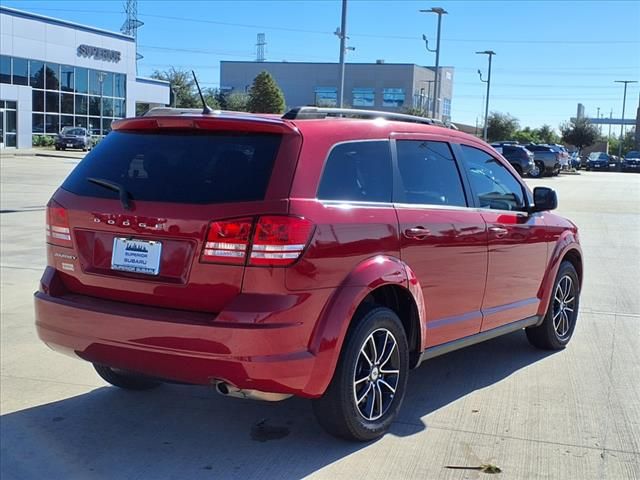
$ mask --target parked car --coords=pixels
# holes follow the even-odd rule
[[[534,162],[537,167],[538,177],[545,175],[558,175],[560,168],[560,152],[556,151],[551,147],[546,145],[533,144],[529,144],[524,147],[534,154]]]
[[[47,206],[47,263],[35,300],[36,332],[50,348],[92,362],[101,377],[118,388],[152,389],[165,380],[213,386],[223,395],[276,401],[294,395],[311,399],[319,423],[333,435],[363,441],[381,437],[398,415],[406,390],[409,370],[432,357],[524,328],[529,341],[538,348],[557,350],[567,346],[576,325],[583,272],[577,226],[552,212],[558,203],[554,190],[544,187],[529,188],[507,162],[483,141],[455,130],[429,125],[429,120],[381,112],[355,111],[303,107],[278,118],[248,114],[204,114],[181,110],[160,116],[153,114],[114,122],[113,131],[81,161],[54,194]]]
[[[511,143],[494,143],[490,145],[506,159],[511,164],[521,177],[530,174],[536,167],[534,161],[534,156],[532,152],[528,151],[525,147]],[[538,172],[534,172],[534,176],[536,176]]]
[[[579,170],[582,166],[585,161],[579,153],[579,152],[575,151],[570,154],[569,161],[569,167],[576,170]]]
[[[83,127],[64,127],[56,137],[54,144],[56,150],[79,149],[86,151],[90,150],[92,145],[91,140],[91,136],[88,130]]]
[[[630,151],[625,155],[621,165],[622,171],[640,171],[640,151]]]
[[[615,164],[611,158],[611,156],[604,152],[591,152],[587,160],[587,165],[586,170],[609,170],[610,166],[611,165],[615,166]]]

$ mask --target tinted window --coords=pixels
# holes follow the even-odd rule
[[[0,83],[4,83],[11,84],[11,58],[7,56],[0,55]]]
[[[333,148],[326,162],[318,191],[318,198],[328,200],[390,202],[392,189],[392,174],[389,142],[385,141],[365,141],[340,144]]]
[[[129,192],[134,200],[204,204],[263,200],[265,195],[275,157],[279,148],[281,136],[269,134],[237,135],[190,132],[166,134],[115,131],[106,136],[93,151],[82,160],[62,185],[63,188],[79,195],[117,199],[117,193],[88,182],[87,177],[99,178],[120,184]]]
[[[13,58],[13,84],[18,85],[27,85],[28,75],[28,61],[24,59],[17,58]]]
[[[522,210],[525,205],[522,186],[506,168],[496,159],[482,150],[462,145],[464,156],[464,164],[475,196],[481,208],[487,208],[505,210]]]
[[[30,65],[29,73],[30,75],[30,86],[34,88],[44,89],[45,81],[45,70],[43,62],[31,60],[29,63]]]
[[[402,183],[402,189],[399,193],[399,201],[409,203],[466,206],[466,200],[458,169],[447,143],[409,140],[397,141],[398,166]]]

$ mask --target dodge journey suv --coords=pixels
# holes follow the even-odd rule
[[[112,132],[81,161],[48,202],[46,231],[48,263],[34,298],[38,336],[52,349],[89,361],[104,380],[125,389],[150,389],[166,381],[213,386],[222,395],[275,401],[294,395],[312,400],[317,419],[329,433],[350,439],[369,440],[384,434],[397,415],[405,394],[409,370],[436,355],[522,329],[533,346],[561,350],[571,339],[576,323],[583,268],[576,225],[550,212],[558,204],[554,190],[538,186],[531,192],[510,164],[488,145],[473,136],[431,124],[429,119],[389,113],[303,107],[282,116],[200,112],[163,109],[142,117],[115,121]]]

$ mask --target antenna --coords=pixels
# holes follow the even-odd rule
[[[123,34],[131,36],[134,38],[136,47],[136,67],[137,65],[137,60],[143,59],[143,56],[137,52],[137,29],[145,24],[137,18],[137,0],[126,0],[124,7],[126,18],[120,30]]]
[[[265,60],[265,48],[266,44],[265,33],[258,33],[257,35],[256,52],[256,61],[259,62],[264,62]]]
[[[203,109],[202,114],[205,115],[210,115],[214,113],[212,109],[207,105],[200,87],[195,73],[192,69],[192,74],[200,97],[203,105]]]

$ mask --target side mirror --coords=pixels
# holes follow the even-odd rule
[[[533,191],[534,200],[534,204],[532,210],[531,208],[532,213],[536,212],[553,210],[557,208],[558,203],[556,191],[552,189],[547,187],[535,187]]]

